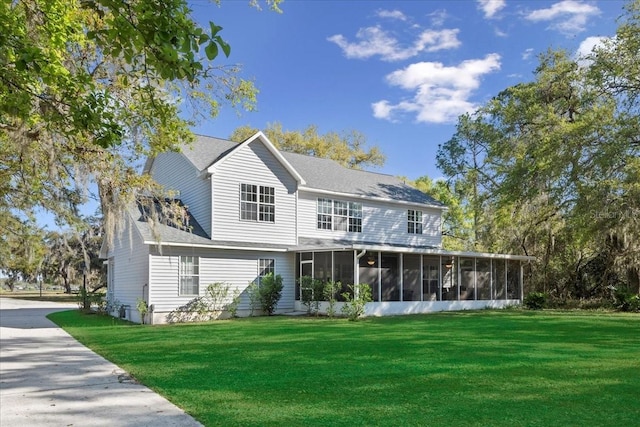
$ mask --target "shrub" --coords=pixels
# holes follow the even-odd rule
[[[324,288],[324,296],[328,303],[327,314],[330,318],[334,317],[336,313],[335,309],[335,305],[337,301],[337,295],[342,286],[341,282],[336,282],[329,280],[326,284]]]
[[[208,285],[206,291],[206,296],[207,302],[210,310],[215,312],[219,312],[225,309],[227,304],[228,294],[229,296],[230,285],[222,282],[216,282]]]
[[[247,288],[247,292],[249,297],[250,305],[250,316],[253,316],[256,309],[260,308],[260,290],[258,286],[255,282],[250,282]]]
[[[307,313],[310,315],[313,311],[317,316],[319,312],[320,302],[324,300],[324,294],[325,282],[319,279],[314,279],[309,276],[303,276],[299,278],[300,289],[301,295],[300,294],[301,301],[307,308]]]
[[[547,299],[547,294],[542,292],[531,292],[525,297],[523,301],[523,305],[527,308],[533,310],[540,310],[546,307]]]
[[[313,297],[313,285],[312,283],[314,279],[310,276],[305,275],[300,277],[298,281],[300,288],[300,299],[303,305],[307,306],[307,314],[311,315],[311,309]]]
[[[614,291],[614,306],[617,310],[627,312],[640,312],[640,294],[634,294],[626,290],[622,289],[618,289]]]
[[[141,323],[145,325],[145,319],[147,312],[148,314],[149,308],[147,303],[145,299],[140,298],[137,298],[136,304],[136,308],[140,314],[141,318]]]
[[[260,306],[261,306],[263,312],[269,315],[272,315],[276,307],[279,300],[280,300],[283,287],[282,278],[279,274],[274,276],[273,272],[266,275],[267,276],[262,277],[259,287]]]
[[[359,284],[357,285],[348,285],[348,291],[343,293],[342,296],[345,300],[342,311],[348,318],[351,321],[355,321],[363,315],[365,311],[365,304],[372,301],[371,287],[367,284]]]

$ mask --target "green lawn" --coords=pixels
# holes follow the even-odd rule
[[[128,325],[111,318],[70,311],[53,314],[49,317],[86,345],[131,373],[141,382],[168,398],[207,426],[547,426],[640,426],[640,316],[619,314],[505,311],[482,311],[367,319],[356,323],[340,320],[280,317],[243,319],[203,324],[152,326]]]

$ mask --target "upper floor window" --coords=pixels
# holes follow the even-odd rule
[[[422,218],[423,214],[422,211],[414,210],[409,209],[407,212],[408,234],[423,234],[423,229]]]
[[[241,220],[257,221],[264,222],[275,222],[275,187],[253,185],[253,184],[243,184],[240,184],[240,216]]]
[[[199,295],[199,257],[193,256],[180,256],[179,263],[179,295]]]
[[[319,198],[317,201],[317,229],[341,231],[358,232],[362,232],[362,203],[350,202]]]

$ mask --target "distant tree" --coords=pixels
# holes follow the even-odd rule
[[[433,180],[427,176],[423,176],[413,181],[407,181],[408,184],[429,195],[447,207],[443,214],[443,223],[442,227],[443,247],[448,250],[473,250],[475,242],[473,236],[473,216],[469,208],[451,188],[447,182],[443,180]]]
[[[52,231],[47,234],[45,240],[47,250],[42,267],[42,271],[46,280],[51,283],[59,283],[65,288],[65,292],[70,293],[73,285],[82,285],[85,278],[89,291],[95,291],[106,285],[106,281],[102,261],[99,257],[99,253],[102,241],[102,228],[98,218],[91,217],[86,220],[87,225],[83,231],[72,230],[62,231]]]
[[[29,219],[22,219],[17,217],[10,212],[4,211],[0,208],[0,227],[3,231],[0,235],[0,271],[7,277],[6,284],[12,291],[17,282],[22,281],[33,283],[37,282],[41,266],[47,251],[46,247],[43,242],[43,232]]]
[[[317,126],[310,125],[302,131],[285,131],[280,123],[269,124],[263,132],[276,147],[283,151],[331,159],[348,168],[361,169],[365,167],[380,166],[384,165],[385,157],[377,147],[366,149],[366,138],[362,133],[355,131],[347,132],[341,135],[335,132],[330,132],[319,135]],[[248,126],[243,126],[236,129],[229,138],[233,141],[242,142],[259,131]]]

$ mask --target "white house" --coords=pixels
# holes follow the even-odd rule
[[[128,231],[121,234],[111,249],[104,248],[103,253],[108,262],[108,296],[129,308],[122,313],[135,322],[141,319],[135,308],[137,299],[142,298],[150,305],[150,323],[165,323],[170,313],[204,293],[208,284],[222,281],[241,293],[238,315],[247,315],[250,309],[247,286],[271,271],[283,278],[284,288],[277,310],[281,312],[302,310],[296,279],[305,275],[347,283],[369,283],[372,287],[374,302],[367,304],[366,315],[382,315],[496,307],[518,304],[522,300],[523,279],[522,264],[533,259],[525,256],[445,251],[441,243],[441,216],[445,206],[393,176],[344,168],[334,161],[278,151],[262,132],[242,143],[202,136],[180,152],[166,152],[148,160],[144,170],[188,207],[191,229],[187,231],[166,225],[158,225],[153,233],[143,211],[133,208],[128,222]]]

